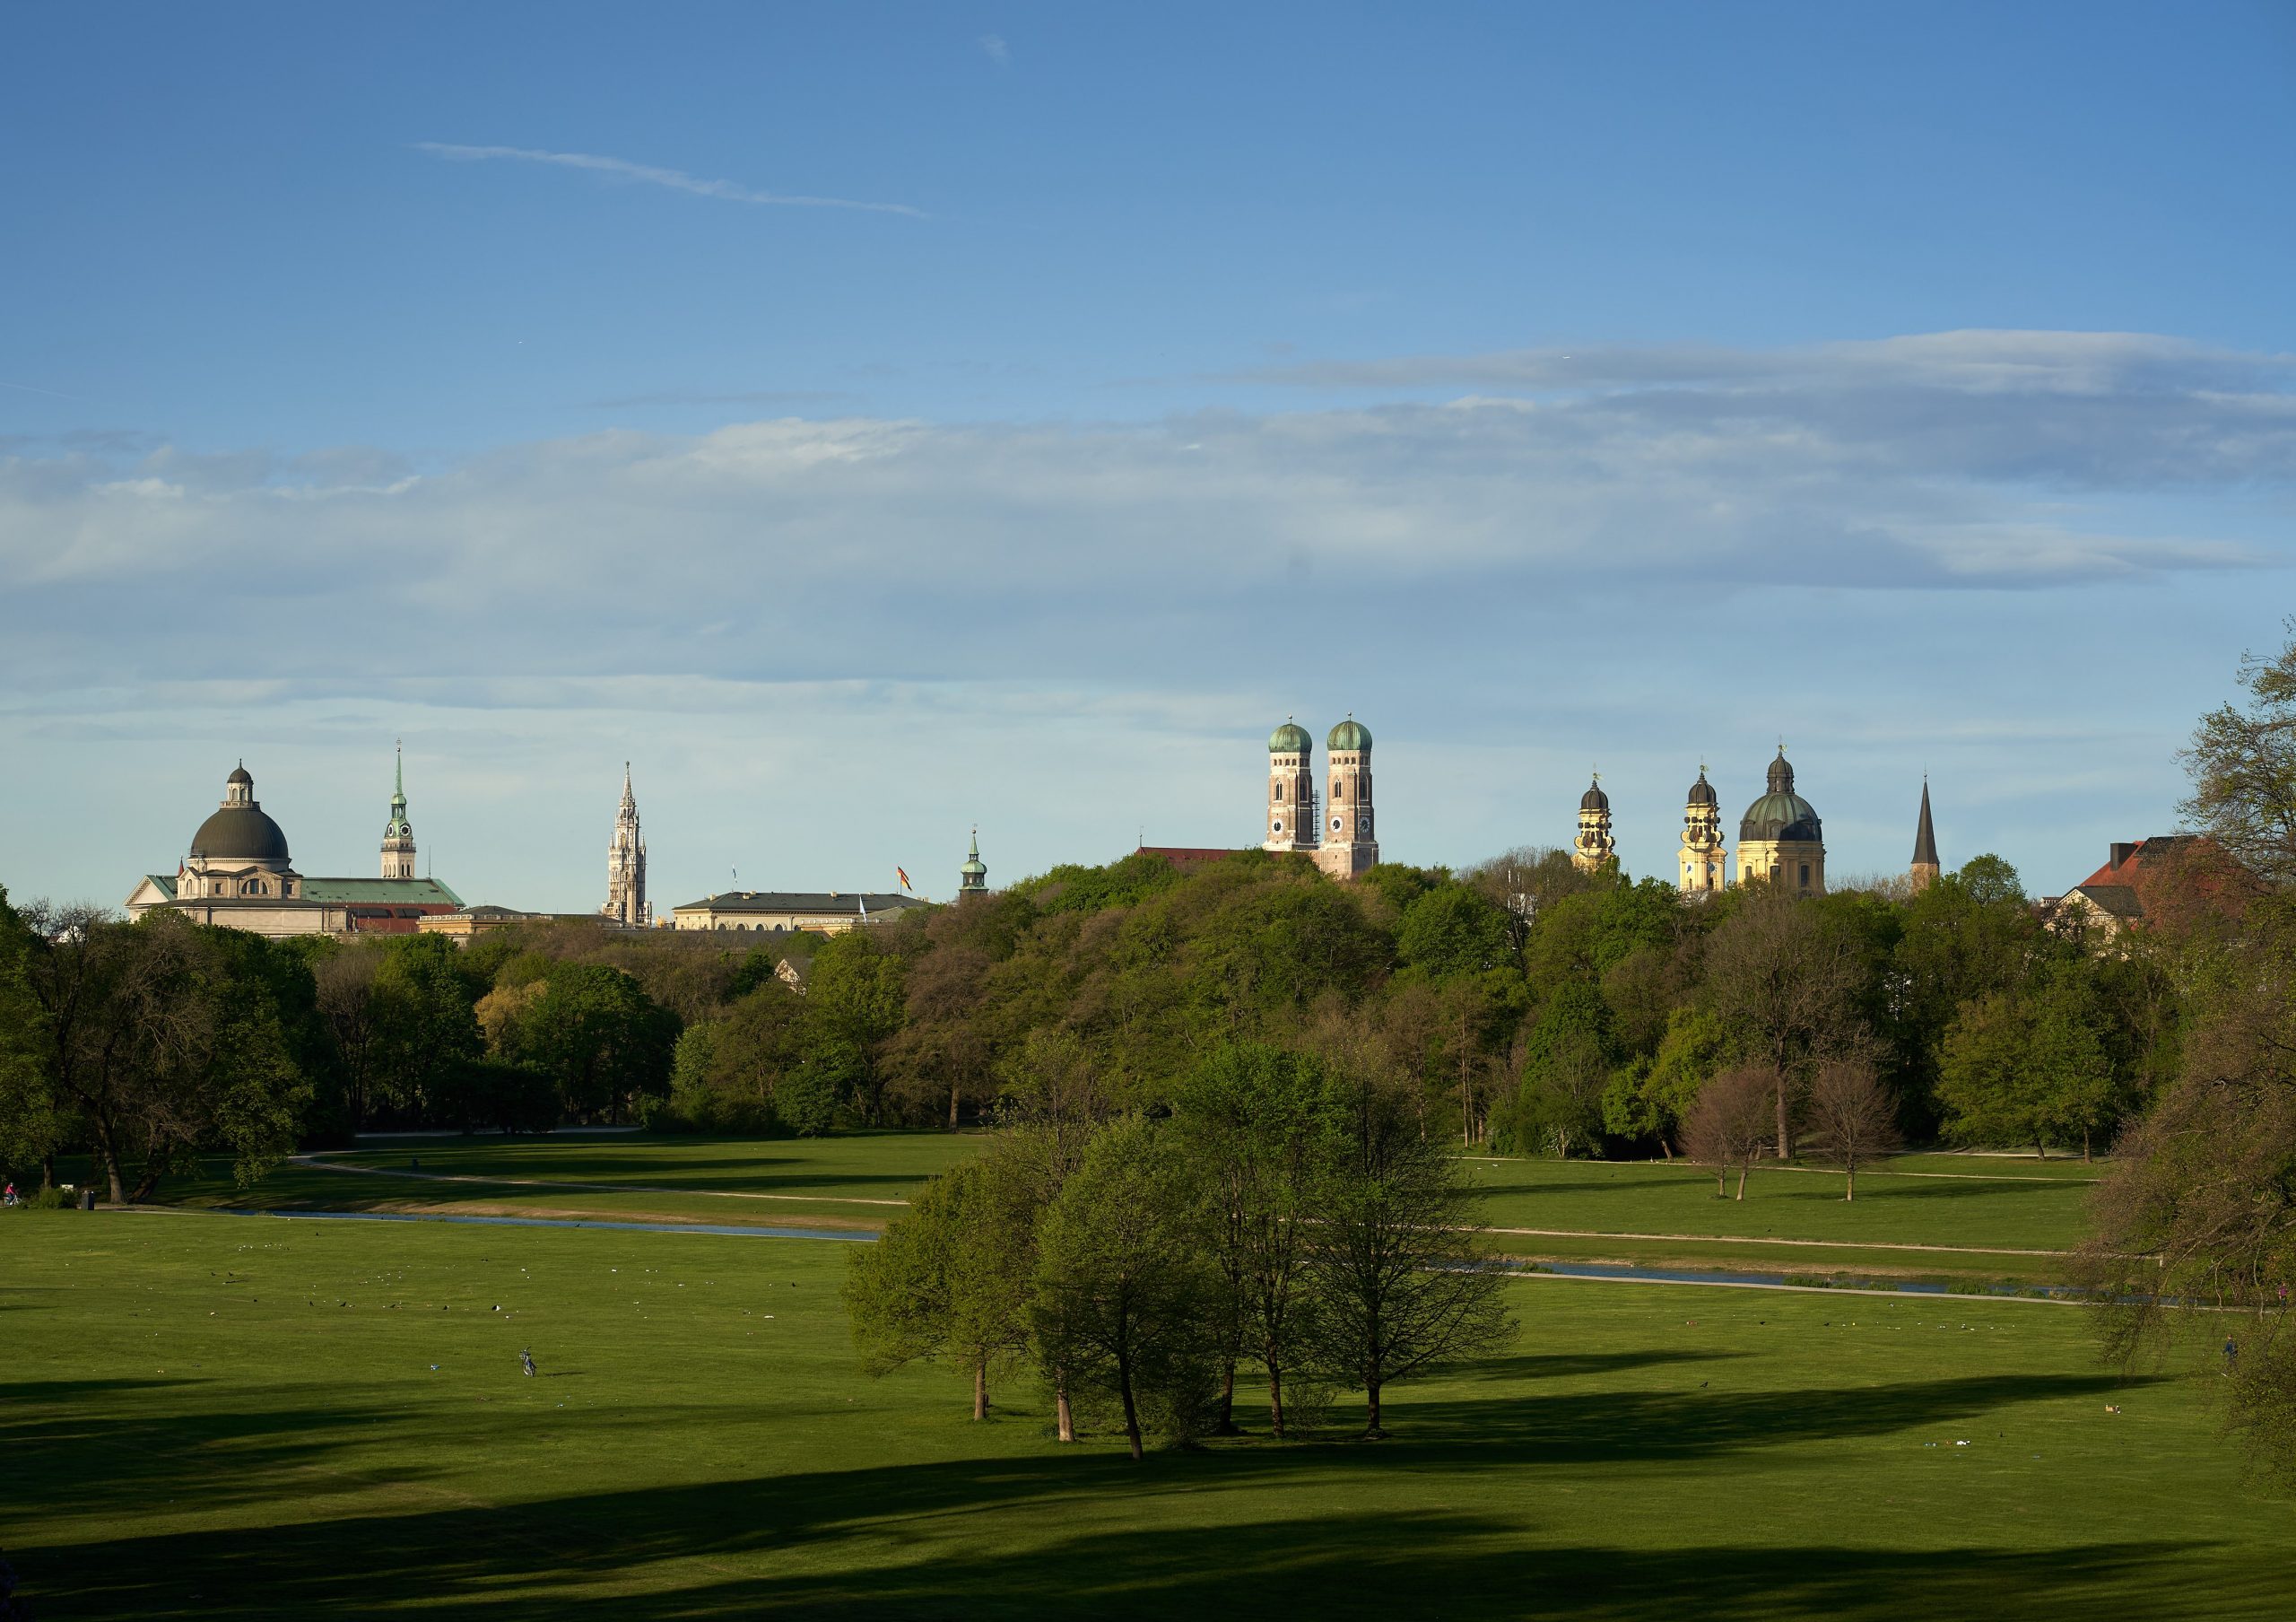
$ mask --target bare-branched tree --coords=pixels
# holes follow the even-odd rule
[[[1810,1149],[1820,1157],[1841,1168],[1845,1176],[1845,1200],[1854,1200],[1857,1168],[1894,1152],[1903,1143],[1896,1122],[1894,1103],[1871,1064],[1860,1057],[1823,1061],[1816,1068],[1807,1091],[1805,1106]]]
[[[1769,1145],[1772,1123],[1772,1103],[1780,1085],[1777,1072],[1765,1065],[1746,1065],[1720,1072],[1706,1083],[1683,1125],[1683,1151],[1692,1159],[1716,1167],[1718,1198],[1726,1192],[1726,1174],[1733,1167],[1739,1173],[1735,1199],[1743,1200],[1749,1170]]]

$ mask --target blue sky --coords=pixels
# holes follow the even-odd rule
[[[469,900],[595,905],[622,758],[635,763],[664,905],[719,885],[882,886],[896,862],[944,894],[975,821],[996,879],[1152,842],[1247,843],[1257,834],[1265,733],[1289,712],[1321,729],[1352,709],[1377,732],[1386,849],[1431,864],[1565,839],[1589,767],[1603,768],[1630,869],[1669,873],[1683,789],[1703,757],[1726,803],[1752,798],[1783,735],[1843,873],[1900,868],[1925,769],[1949,862],[1995,849],[2051,892],[2175,815],[2178,744],[2287,613],[2296,390],[2285,275],[2296,239],[2296,12],[2233,4],[2191,7],[1042,7],[283,9],[18,8],[0,41],[0,748],[20,782],[0,815],[11,891],[110,899],[174,857],[242,754],[309,873],[370,871],[395,736],[405,737],[418,841]]]

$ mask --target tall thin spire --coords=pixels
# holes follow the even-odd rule
[[[1942,869],[1936,849],[1928,785],[1925,775],[1918,815],[1916,841],[1909,870],[1909,878],[1917,890],[1924,887],[1938,876]]]
[[[1926,865],[1935,869],[1940,865],[1937,855],[1928,785],[1925,777],[1921,796],[1913,860],[1916,865]]]

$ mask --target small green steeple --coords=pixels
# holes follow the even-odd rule
[[[960,894],[973,893],[985,893],[987,868],[980,859],[978,843],[978,827],[973,830],[968,858],[961,868]]]

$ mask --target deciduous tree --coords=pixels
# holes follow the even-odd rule
[[[1040,1225],[1032,1318],[1040,1359],[1075,1381],[1103,1389],[1116,1401],[1133,1459],[1143,1457],[1144,1435],[1152,1428],[1184,1439],[1207,1419],[1216,1382],[1220,1284],[1210,1259],[1203,1184],[1167,1133],[1136,1115],[1113,1121],[1091,1140],[1078,1168],[1051,1203]]]
[[[1738,1171],[1736,1199],[1743,1200],[1750,1168],[1769,1145],[1774,1124],[1773,1104],[1781,1083],[1774,1069],[1763,1065],[1743,1065],[1718,1073],[1702,1087],[1683,1124],[1683,1147],[1690,1158],[1716,1167],[1718,1198],[1726,1190],[1726,1174],[1733,1167]]]
[[[1011,1163],[992,1156],[961,1165],[930,1182],[874,1245],[855,1248],[843,1293],[866,1368],[878,1374],[918,1359],[946,1359],[966,1369],[971,1377],[974,1419],[987,1418],[992,1378],[1022,1355],[1029,1344],[1028,1304],[1038,1213],[1026,1182],[1013,1175]]]
[[[1383,1437],[1383,1397],[1388,1386],[1437,1367],[1487,1354],[1511,1341],[1517,1330],[1503,1301],[1504,1275],[1489,1268],[1482,1246],[1484,1225],[1463,1164],[1445,1147],[1421,1136],[1408,1091],[1364,1070],[1347,1077],[1346,1112],[1338,1154],[1317,1196],[1310,1258],[1323,1356],[1333,1371],[1366,1392],[1368,1438]]]
[[[1236,1363],[1242,1357],[1257,1362],[1266,1376],[1271,1431],[1280,1438],[1286,1431],[1286,1382],[1308,1370],[1315,1343],[1315,1304],[1308,1272],[1317,1190],[1327,1175],[1339,1140],[1337,1101],[1318,1060],[1263,1043],[1229,1044],[1214,1051],[1188,1079],[1174,1103],[1183,1150],[1203,1173],[1224,1300],[1221,1327],[1222,1383],[1217,1431],[1231,1432]]]
[[[1845,1174],[1845,1200],[1854,1200],[1856,1174],[1860,1166],[1894,1152],[1902,1142],[1896,1122],[1894,1103],[1869,1063],[1859,1058],[1822,1060],[1813,1074],[1805,1100],[1806,1123],[1811,1129],[1809,1146],[1815,1155],[1840,1167]]]
[[[2205,830],[2248,872],[2275,888],[2296,884],[2296,618],[2290,619],[2291,641],[2270,659],[2248,654],[2240,662],[2239,682],[2248,696],[2245,706],[2228,703],[2203,718],[2183,758],[2193,789],[2181,808],[2191,824]]]
[[[1763,1065],[1776,1086],[1772,1103],[1775,1152],[1780,1159],[1790,1156],[1795,1094],[1816,1061],[1848,1051],[1861,1033],[1857,1005],[1866,974],[1857,941],[1840,923],[1809,901],[1764,887],[1744,898],[1715,933],[1707,950],[1707,983],[1712,1005],[1744,1052]]]

